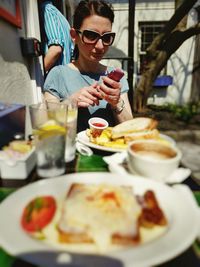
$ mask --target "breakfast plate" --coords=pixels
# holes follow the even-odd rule
[[[0,218],[0,227],[1,231],[0,240],[0,246],[6,250],[9,254],[16,256],[31,263],[46,267],[73,266],[85,266],[90,267],[94,266],[98,267],[103,266],[136,267],[157,265],[173,258],[188,248],[196,238],[199,226],[198,223],[199,215],[196,203],[189,189],[183,185],[177,185],[172,187],[137,176],[124,175],[123,177],[116,174],[98,172],[99,173],[84,173],[70,174],[35,182],[19,189],[6,198],[0,205],[0,214],[4,214]],[[117,185],[133,186],[135,194],[142,194],[147,190],[153,190],[161,207],[166,215],[168,222],[167,230],[161,235],[152,241],[133,247],[124,248],[117,251],[109,251],[102,254],[84,253],[80,253],[80,251],[69,252],[68,250],[58,249],[43,242],[43,241],[34,239],[25,233],[20,224],[22,212],[29,201],[38,196],[45,195],[51,195],[57,199],[64,197],[71,184],[76,182],[79,183],[89,183],[96,184],[105,183]]]
[[[94,143],[90,142],[89,138],[86,133],[86,130],[82,131],[77,134],[77,141],[78,141],[83,144],[89,147],[94,149],[101,150],[109,152],[122,152],[124,149],[109,147],[102,146]]]
[[[110,147],[103,146],[90,142],[89,138],[86,133],[86,130],[83,131],[79,132],[77,135],[77,141],[78,141],[83,144],[94,149],[101,150],[109,152],[121,152],[125,150],[126,149]],[[170,137],[164,134],[160,134],[160,137],[165,140],[169,142],[173,145],[175,145],[175,140]]]

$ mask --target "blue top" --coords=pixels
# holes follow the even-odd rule
[[[45,49],[45,54],[47,53],[48,49],[51,45],[59,45],[63,48],[63,52],[61,56],[58,60],[55,65],[63,65],[67,64],[71,61],[71,57],[73,50],[73,43],[70,34],[70,26],[67,20],[61,12],[53,5],[51,1],[45,1],[41,6],[41,10],[43,14],[44,26],[47,42],[46,40]]]
[[[44,86],[43,91],[50,93],[61,100],[67,98],[77,91],[84,87],[92,85],[96,81],[101,83],[101,77],[107,74],[105,73],[98,74],[94,73],[83,73],[66,65],[64,66],[57,66],[52,69],[47,76]],[[98,106],[90,106],[87,108],[79,108],[79,116],[81,121],[78,124],[78,131],[85,130],[88,126],[88,122],[87,122],[90,117],[94,117],[98,116],[104,118],[108,121],[110,126],[114,126],[115,122],[111,109],[106,100],[100,100]],[[121,94],[128,92],[129,88],[127,80],[124,76],[120,81],[122,86]],[[115,68],[108,67],[107,71],[109,72]]]

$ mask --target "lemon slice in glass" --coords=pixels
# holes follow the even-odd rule
[[[35,134],[40,138],[38,139],[43,139],[49,137],[59,135],[65,135],[66,133],[66,128],[57,124],[56,123],[56,122],[52,120],[53,121],[50,121],[41,126],[38,130],[35,130],[34,134]]]

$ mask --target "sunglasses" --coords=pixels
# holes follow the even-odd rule
[[[101,39],[104,46],[111,46],[115,38],[115,33],[113,32],[109,32],[102,34],[102,35],[95,31],[91,30],[87,30],[79,31],[81,30],[76,30],[77,33],[81,34],[82,38],[81,38],[83,43],[88,44],[95,44],[97,43],[99,39]]]

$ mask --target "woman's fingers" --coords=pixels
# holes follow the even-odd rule
[[[103,82],[100,86],[100,89],[105,93],[112,96],[120,95],[121,90],[121,86],[120,82],[112,81],[114,80],[107,78],[109,77],[103,77]],[[109,83],[107,81],[108,79]]]
[[[114,89],[118,89],[120,88],[121,90],[121,85],[120,83],[113,80],[105,76],[106,77],[102,77],[103,83],[104,84],[101,84],[105,90],[109,90],[110,88]]]
[[[121,84],[119,82],[113,81],[113,80],[106,77],[103,77],[103,83],[99,86],[99,90],[101,94],[101,97],[106,100],[109,104],[114,105],[116,105],[119,101],[121,93]],[[112,85],[113,87],[110,86]]]
[[[85,87],[80,90],[77,98],[78,106],[83,107],[87,107],[91,105],[92,106],[97,105],[99,104],[98,95],[100,95],[100,93],[97,93],[97,89],[91,86],[92,87]]]

